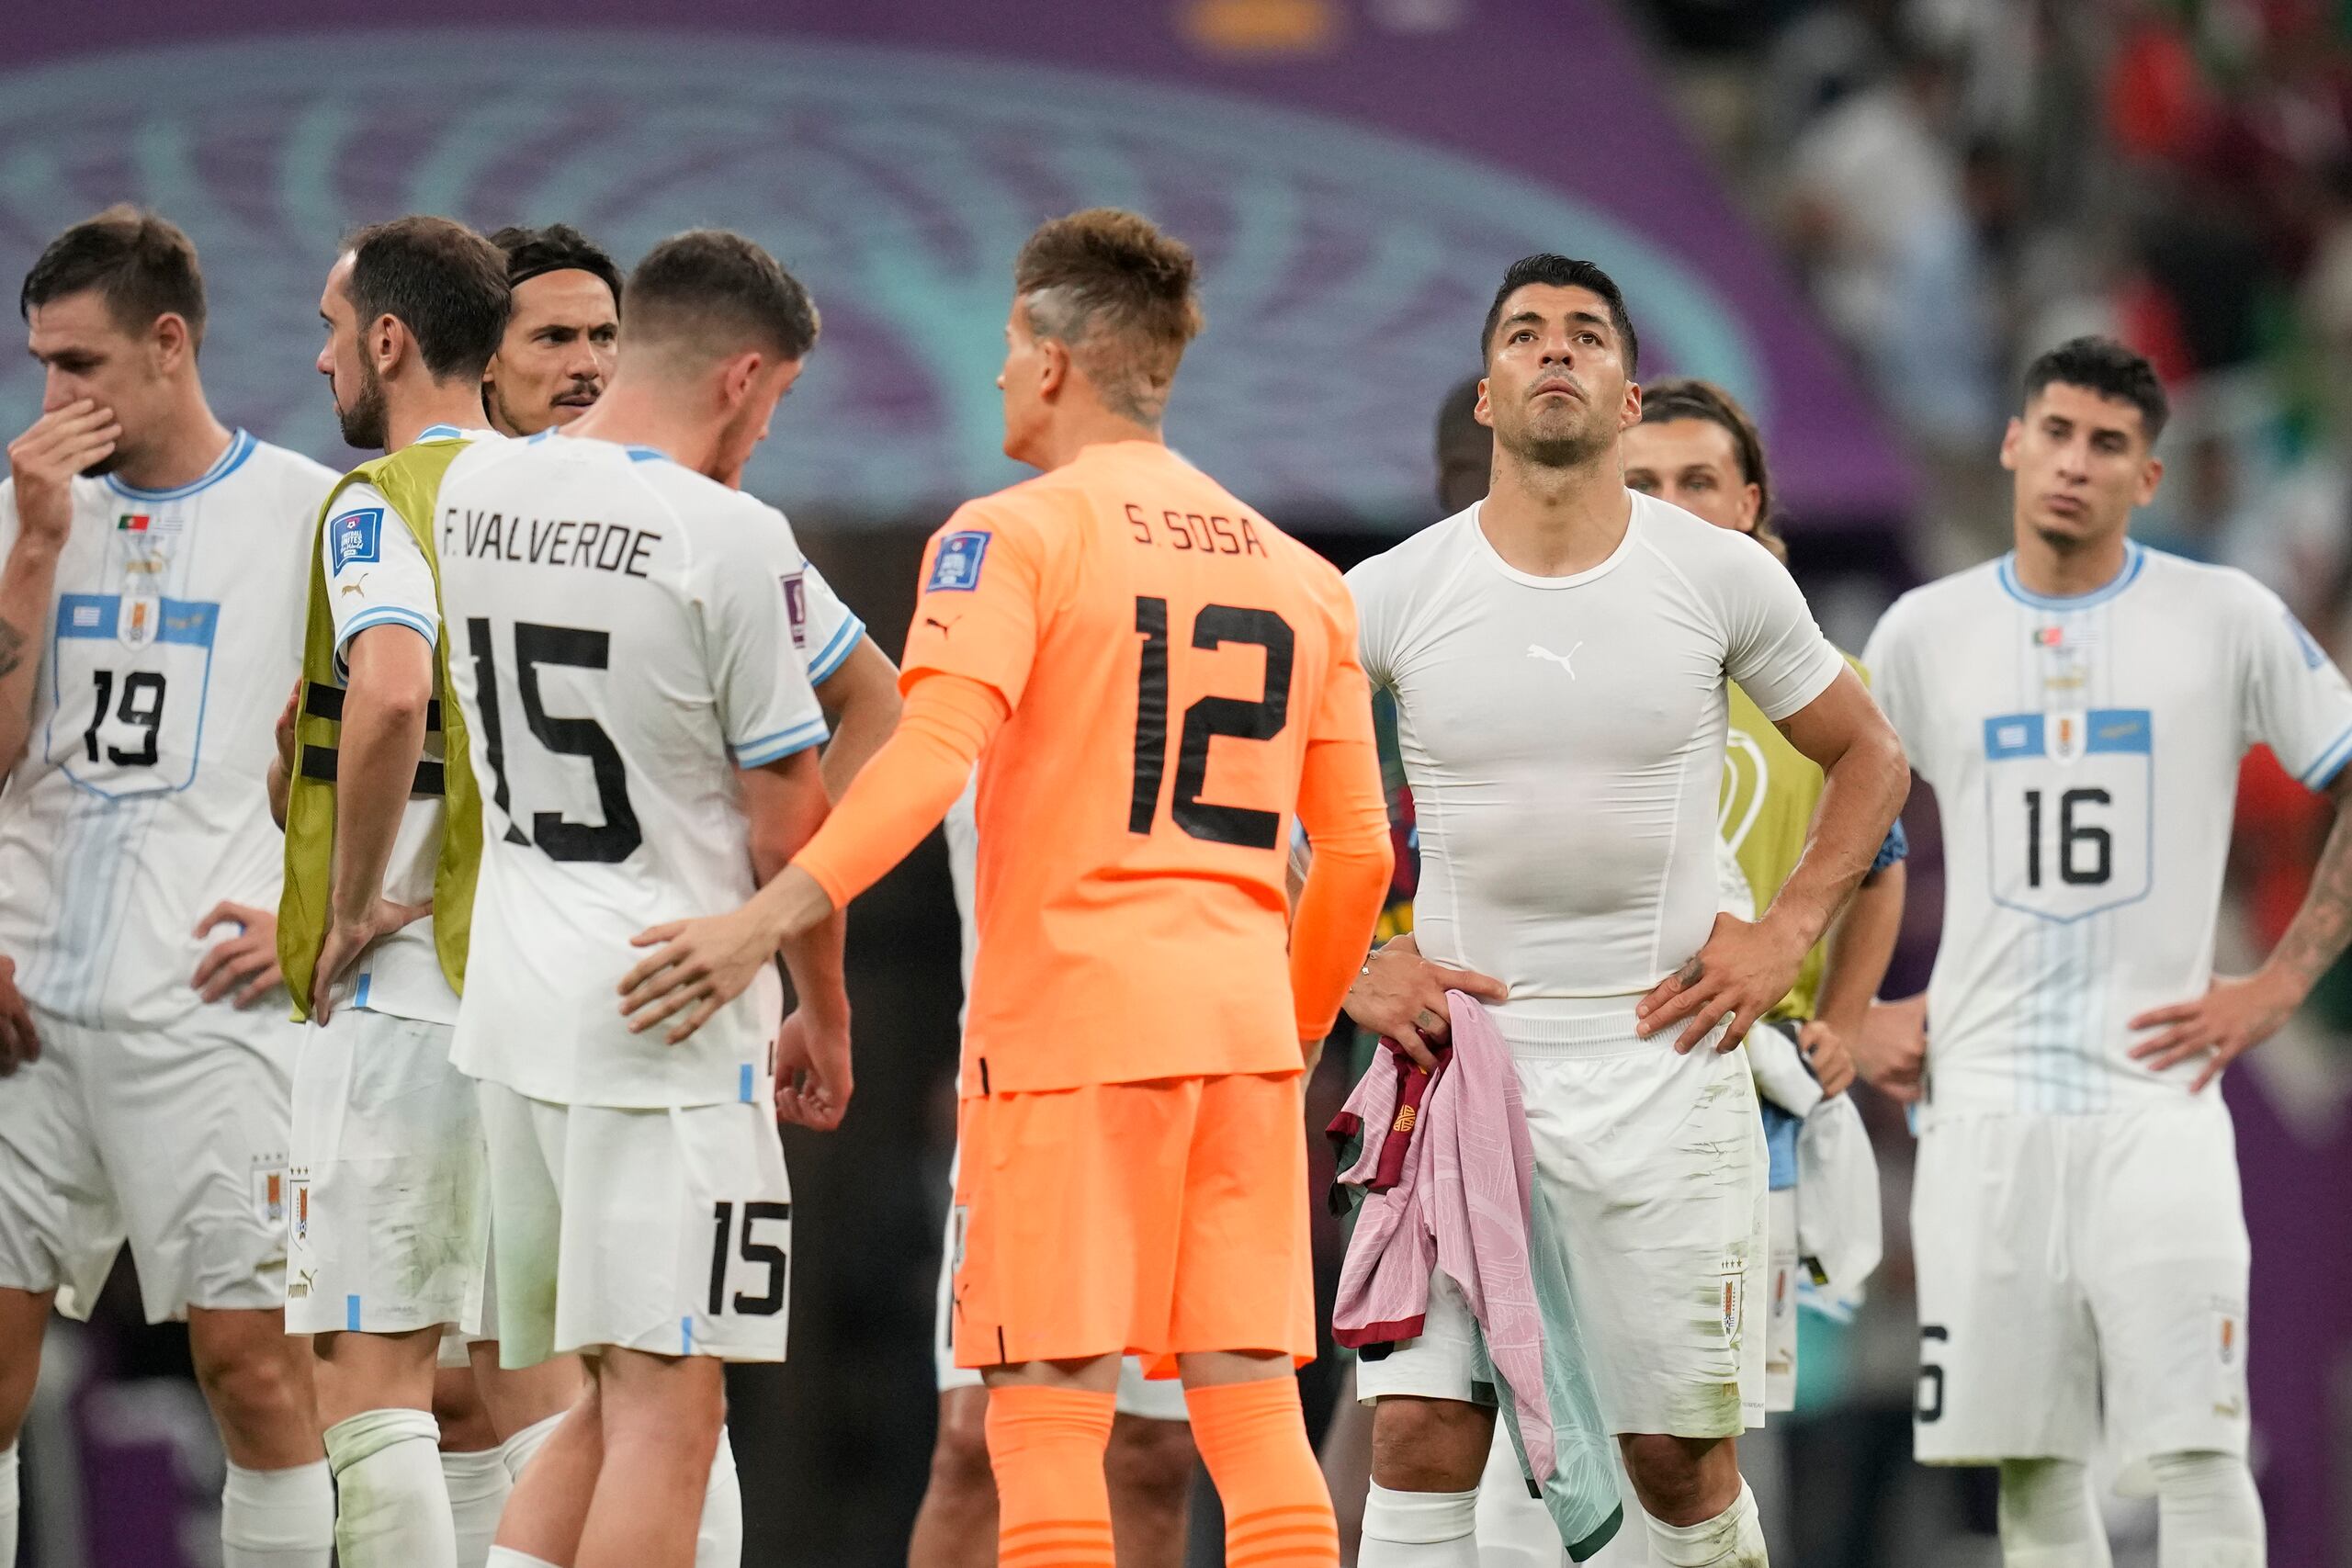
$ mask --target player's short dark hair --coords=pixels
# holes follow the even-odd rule
[[[556,223],[541,227],[509,225],[494,231],[488,237],[505,255],[510,288],[544,274],[565,270],[582,270],[605,282],[617,305],[623,291],[623,276],[611,255],[570,224]]]
[[[1618,285],[1601,267],[1592,262],[1544,252],[1521,258],[1509,267],[1488,310],[1481,333],[1482,360],[1490,364],[1493,336],[1501,320],[1506,301],[1517,289],[1532,285],[1584,288],[1605,300],[1623,346],[1628,377],[1638,373],[1639,340]]]
[[[731,231],[706,228],[677,234],[654,246],[630,274],[623,294],[624,342],[657,342],[691,348],[715,358],[757,348],[786,361],[804,359],[819,340],[821,318],[806,288],[757,243]]]
[[[2050,386],[2058,383],[2083,388],[2104,398],[2134,405],[2141,412],[2148,441],[2153,445],[2169,421],[2169,400],[2149,359],[2113,339],[2095,334],[2075,337],[2041,355],[2028,367],[2023,381],[2023,401],[2029,404]]]
[[[70,227],[50,243],[26,276],[20,290],[20,315],[28,320],[30,309],[89,289],[97,290],[119,325],[130,332],[144,332],[160,315],[177,314],[187,322],[192,342],[200,345],[206,321],[206,296],[196,248],[184,231],[154,212],[120,203]]]
[[[363,333],[385,314],[399,319],[415,339],[426,369],[437,380],[477,379],[499,347],[512,306],[504,254],[472,229],[445,217],[413,215],[363,228],[346,244],[355,261],[345,287]]]
[[[1773,516],[1768,461],[1759,432],[1749,415],[1727,391],[1712,382],[1693,378],[1669,378],[1643,388],[1642,423],[1695,420],[1713,423],[1726,432],[1732,439],[1744,482],[1756,485],[1759,497],[1754,536],[1785,561],[1786,550]]]
[[[1192,250],[1138,214],[1098,207],[1052,220],[1040,226],[1023,246],[1013,267],[1015,292],[1026,304],[1035,334],[1064,343],[1112,411],[1147,424],[1159,422],[1182,353],[1205,322],[1195,291],[1197,267]]]

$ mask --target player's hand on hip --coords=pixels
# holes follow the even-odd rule
[[[1926,995],[1922,993],[1898,1001],[1872,1001],[1851,1046],[1855,1070],[1863,1080],[1899,1103],[1915,1103],[1923,1098],[1927,1040]]]
[[[1384,1038],[1425,1069],[1435,1067],[1434,1051],[1450,1038],[1449,990],[1459,990],[1486,1001],[1500,1003],[1508,997],[1508,987],[1501,981],[1475,971],[1441,964],[1421,956],[1411,938],[1404,935],[1375,950],[1345,997],[1344,1010],[1359,1026]]]
[[[9,445],[8,457],[21,538],[61,548],[70,533],[72,518],[71,482],[74,477],[112,454],[121,431],[111,412],[86,399],[44,413]]]
[[[726,914],[670,922],[642,931],[630,940],[633,947],[656,949],[628,972],[619,984],[620,1008],[633,1033],[643,1032],[676,1017],[664,1037],[669,1045],[684,1042],[721,1008],[742,994],[761,970],[775,962],[779,943],[775,930],[754,905],[748,904]]]
[[[334,988],[370,943],[431,914],[431,902],[403,904],[381,898],[353,918],[331,913],[328,930],[313,969],[311,983],[312,1018],[322,1027],[335,1010]]]
[[[2217,976],[2199,1000],[2151,1010],[2129,1021],[2132,1030],[2162,1030],[2159,1034],[2132,1047],[2128,1055],[2160,1073],[2200,1056],[2207,1059],[2191,1086],[2191,1093],[2201,1091],[2230,1063],[2267,1039],[2284,1023],[2302,999],[2301,991],[2264,972],[2243,977]]]
[[[775,1099],[778,1121],[830,1132],[841,1124],[853,1091],[850,1032],[845,1012],[838,1018],[801,1006],[785,1020],[777,1038]]]
[[[277,915],[274,911],[225,900],[214,905],[194,931],[200,940],[223,924],[235,928],[227,938],[215,943],[205,954],[191,977],[191,984],[208,1004],[233,994],[236,1008],[250,1008],[283,981],[277,949]]]
[[[1852,1055],[1838,1031],[1826,1022],[1816,1020],[1804,1022],[1798,1031],[1799,1049],[1826,1099],[1844,1093],[1856,1078],[1856,1069]]]
[[[16,985],[14,959],[0,955],[0,1078],[12,1075],[18,1067],[38,1058],[40,1048],[28,1007]]]
[[[1739,1045],[1755,1021],[1785,997],[1804,957],[1803,950],[1790,954],[1787,942],[1770,923],[1746,921],[1719,912],[1706,943],[1681,968],[1654,987],[1636,1007],[1637,1031],[1644,1037],[1658,1034],[1679,1023],[1687,1023],[1673,1048],[1687,1055],[1718,1024],[1727,1024],[1714,1048],[1723,1053]]]

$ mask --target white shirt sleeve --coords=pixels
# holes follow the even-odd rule
[[[406,525],[375,487],[361,483],[345,488],[323,525],[322,566],[335,630],[334,663],[338,678],[347,680],[346,649],[358,632],[384,624],[408,626],[433,646],[438,641],[440,616],[431,567]]]
[[[1383,557],[1372,557],[1346,573],[1343,578],[1354,601],[1357,613],[1360,660],[1373,691],[1393,688],[1393,666],[1390,645],[1392,595],[1386,592],[1388,573],[1383,569]]]
[[[1777,723],[1811,703],[1836,680],[1845,662],[1819,629],[1790,572],[1760,547],[1746,546],[1723,554],[1717,580],[1726,639],[1725,670],[1768,717]]]
[[[719,547],[704,558],[696,593],[704,619],[706,650],[720,728],[739,768],[759,767],[824,741],[828,732],[795,631],[806,637],[807,565],[782,514],[763,506],[774,527],[733,525],[708,529],[707,539]]]
[[[2242,687],[2243,744],[2267,743],[2283,767],[2311,789],[2324,789],[2352,758],[2352,684],[2274,592],[2249,581],[2241,584],[2246,604],[2246,651]]]
[[[820,685],[837,671],[866,632],[863,622],[845,605],[813,565],[804,565],[802,578],[805,598],[803,620],[794,629],[804,649],[810,684]]]

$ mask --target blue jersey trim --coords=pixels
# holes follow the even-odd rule
[[[825,646],[809,662],[809,678],[812,685],[820,684],[838,670],[865,632],[865,625],[854,614],[840,627]]]
[[[2342,770],[2347,760],[2352,760],[2352,727],[2347,727],[2321,754],[2319,758],[2300,778],[2306,787],[2315,790],[2324,789]]]
[[[627,446],[624,449],[633,463],[654,461],[675,462],[666,453],[649,446]]]
[[[356,1332],[361,1330],[361,1297],[357,1294],[351,1294],[346,1296],[346,1326],[349,1331]]]
[[[111,474],[104,476],[106,484],[118,494],[129,499],[148,502],[167,502],[192,496],[226,478],[243,465],[259,444],[248,432],[239,428],[221,456],[204,475],[188,484],[169,490],[156,491],[142,490],[129,486]]]
[[[737,768],[761,766],[821,743],[828,738],[828,728],[820,716],[787,730],[755,739],[730,748]]]
[[[2139,544],[2127,540],[2126,561],[2121,570],[2106,584],[2076,596],[2050,596],[2036,594],[2025,589],[2017,578],[2014,551],[2001,558],[1997,575],[2002,588],[2014,599],[2032,608],[2056,612],[2080,611],[2109,602],[2128,589],[2143,570],[2147,551]]]
[[[466,438],[466,433],[458,427],[445,423],[436,423],[419,433],[414,439],[417,443],[434,440]]]
[[[741,1103],[752,1103],[754,1077],[752,1063],[739,1064],[739,1097]]]
[[[372,972],[363,972],[358,978],[351,1006],[356,1010],[366,1010],[368,1007],[372,977]]]

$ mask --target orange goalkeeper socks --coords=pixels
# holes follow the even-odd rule
[[[999,1495],[999,1568],[1114,1568],[1114,1560],[1104,1459],[1116,1404],[1113,1393],[1026,1385],[1004,1385],[990,1389],[986,1421],[987,1440]]]
[[[1305,1429],[1296,1379],[1284,1375],[1258,1381],[1190,1388],[1186,1397],[1196,1445],[1218,1492],[1226,1516],[1226,1562],[1228,1568],[1334,1568],[1338,1562],[1338,1537],[1331,1501]]]

